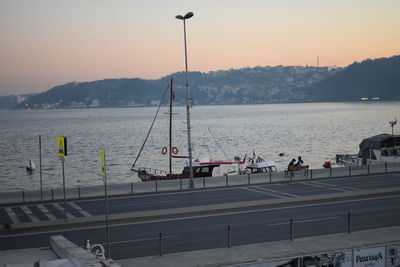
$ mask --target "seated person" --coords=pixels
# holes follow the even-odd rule
[[[288,166],[288,170],[292,167],[296,166],[295,165],[296,160],[294,159],[292,159],[289,164]]]
[[[304,164],[304,163],[300,156],[299,155],[297,163],[294,165],[295,167],[299,166],[303,166]]]

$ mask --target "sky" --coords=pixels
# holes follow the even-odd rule
[[[184,69],[183,23],[174,16],[192,11],[195,15],[186,21],[189,70],[206,72],[224,69],[263,66],[290,65],[316,65],[318,55],[320,66],[344,66],[370,58],[388,57],[400,54],[400,0],[204,0],[53,0],[0,0],[0,96],[4,95],[43,92],[54,86],[73,81],[81,82],[110,78],[134,78],[156,79]]]

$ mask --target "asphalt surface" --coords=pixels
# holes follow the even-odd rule
[[[268,184],[218,189],[212,189],[184,192],[157,194],[112,198],[109,201],[109,210],[110,214],[115,214],[139,211],[155,210],[218,204],[257,200],[295,198],[299,197],[344,192],[354,192],[373,189],[396,187],[400,186],[400,174],[387,174],[380,175],[322,180],[311,180],[300,182]],[[49,203],[26,205],[19,205],[0,208],[0,224],[15,224],[46,221],[56,221],[64,220],[64,207],[62,202]],[[88,217],[105,214],[105,209],[104,200],[92,200],[69,202],[67,204],[67,218],[79,218]]]
[[[112,226],[110,230],[111,242],[111,258],[116,259],[121,259],[139,257],[159,254],[160,245],[159,234],[162,233],[162,253],[169,253],[221,247],[226,247],[228,243],[228,225],[231,226],[229,239],[232,246],[262,242],[285,240],[289,239],[289,220],[294,219],[293,238],[346,232],[348,228],[347,221],[347,213],[351,212],[351,230],[355,231],[393,226],[397,226],[400,219],[399,207],[400,203],[400,196],[389,196],[354,200],[337,201],[332,203],[320,203],[297,206],[266,209],[255,211],[244,211],[231,213],[199,216],[179,219],[171,219],[141,223],[130,223]],[[24,234],[10,235],[0,238],[0,250],[31,248],[36,247],[47,247],[50,235],[60,234],[77,244],[83,246],[86,239],[90,239],[92,244],[97,243],[105,243],[105,227],[92,227],[92,228]]]
[[[161,234],[161,253],[168,253],[222,247],[248,244],[289,239],[290,231],[290,220],[293,219],[293,238],[346,232],[348,228],[348,213],[350,212],[351,231],[397,226],[400,219],[400,195],[338,201],[329,203],[319,203],[295,206],[202,215],[184,218],[156,220],[148,222],[127,223],[112,226],[110,230],[111,242],[111,258],[122,259],[160,254],[160,232]],[[400,174],[395,174],[345,178],[252,186],[149,195],[115,198],[110,200],[110,213],[115,214],[136,211],[169,209],[256,200],[281,199],[295,199],[299,197],[395,187],[400,186]],[[20,249],[49,246],[49,236],[61,234],[76,244],[83,246],[87,238],[93,243],[106,243],[106,232],[104,227],[93,226],[85,228],[54,231],[50,230],[27,234],[11,234],[0,237],[0,250]],[[63,220],[64,216],[62,203],[48,203],[40,205],[12,206],[0,209],[1,223],[17,223],[59,220]],[[90,200],[68,203],[68,217],[87,217],[104,214],[104,200]]]

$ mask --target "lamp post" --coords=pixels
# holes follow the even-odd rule
[[[189,164],[189,177],[190,179],[189,184],[189,188],[194,188],[193,174],[192,159],[191,135],[190,120],[190,104],[192,100],[190,97],[189,87],[188,80],[188,73],[187,52],[186,31],[186,26],[185,21],[190,18],[194,16],[192,12],[189,12],[183,16],[182,15],[178,15],[177,14],[176,19],[183,20],[184,32],[184,37],[185,59],[185,75],[186,81],[185,85],[187,93],[187,104],[186,108],[187,114],[187,122],[188,142]]]

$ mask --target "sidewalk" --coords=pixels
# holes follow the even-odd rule
[[[391,227],[353,232],[350,234],[344,233],[312,237],[300,238],[293,241],[282,241],[236,246],[229,248],[219,248],[172,254],[168,254],[161,256],[153,256],[147,257],[119,260],[116,262],[122,266],[132,266],[151,267],[162,266],[166,267],[185,266],[276,266],[276,262],[268,264],[269,261],[286,259],[286,263],[290,258],[302,256],[312,255],[369,247],[381,246],[391,244],[396,244],[400,247],[400,227]]]
[[[363,248],[380,247],[387,245],[393,245],[398,248],[400,247],[400,226],[395,227],[391,227],[353,232],[351,234],[343,233],[319,236],[294,239],[293,241],[279,241],[236,246],[229,248],[219,248],[170,254],[166,254],[162,256],[153,256],[118,260],[114,262],[122,266],[158,267],[195,266],[271,266],[286,263],[298,257],[313,256],[321,256],[321,254],[339,254],[344,255],[341,252],[347,253],[352,250]],[[54,263],[52,266],[65,266],[66,263],[60,261],[54,250],[54,246],[45,248],[4,251],[0,251],[0,266],[6,266],[6,264],[16,264],[16,266],[37,266],[32,263],[40,261],[43,266],[49,266],[48,264]],[[83,259],[82,255],[86,257],[92,257],[79,251],[79,256],[75,259]],[[352,255],[351,259],[341,259],[347,263],[356,257]],[[68,249],[75,249],[73,245],[69,245]],[[385,261],[389,261],[384,254]],[[345,266],[342,261],[342,264],[337,266]],[[118,266],[111,263],[110,266]],[[57,265],[55,263],[61,263]]]
[[[344,177],[350,177],[363,175],[393,173],[400,172],[400,164],[378,164],[374,165],[355,167],[348,167],[321,169],[311,169],[306,173],[302,171],[293,172],[293,176],[287,175],[283,172],[261,173],[215,177],[197,178],[194,179],[195,189],[213,188],[254,184],[261,184],[279,182],[287,182],[292,180],[317,179]],[[115,196],[152,193],[157,192],[170,192],[186,190],[194,190],[189,188],[189,179],[169,180],[132,183],[108,184],[108,196]],[[59,188],[43,188],[43,198],[41,198],[41,190],[5,192],[0,192],[0,205],[4,206],[12,204],[63,200],[63,190],[60,186]],[[97,186],[73,187],[66,188],[66,199],[71,200],[104,197],[104,186],[98,184]]]

